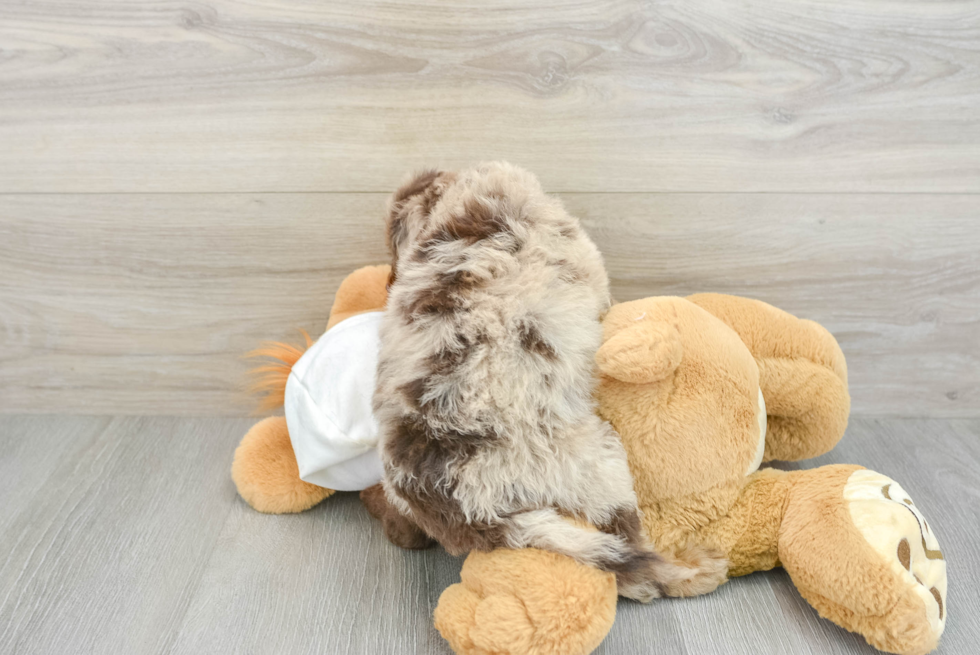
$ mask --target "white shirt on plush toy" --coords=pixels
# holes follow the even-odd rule
[[[293,366],[286,385],[284,409],[289,434],[302,480],[327,488],[342,491],[362,490],[382,481],[383,468],[377,448],[379,428],[371,410],[379,348],[379,331],[382,313],[375,311],[357,315],[344,320],[326,332]]]

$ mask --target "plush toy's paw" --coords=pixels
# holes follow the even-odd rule
[[[462,655],[582,655],[591,652],[604,638],[613,624],[616,608],[617,592],[615,576],[581,564],[567,557],[535,549],[503,550],[488,553],[474,552],[469,555],[462,569],[460,583],[452,585],[443,592],[435,612],[435,626],[456,652]]]
[[[914,637],[918,645],[905,652],[928,652],[936,645],[945,626],[947,581],[945,561],[938,542],[927,521],[906,492],[894,480],[873,471],[861,470],[851,475],[844,489],[843,495],[856,528],[898,579],[902,597],[896,605],[896,610],[908,606],[911,610],[896,616],[885,629]]]
[[[902,488],[887,476],[853,466],[833,465],[791,474],[796,478],[781,529],[778,556],[802,595],[826,618],[862,636],[878,649],[903,655],[920,655],[935,649],[946,621],[946,567],[938,543],[928,523]]]
[[[801,460],[818,456],[831,450],[844,434],[848,419],[850,406],[845,358],[839,345],[830,332],[813,321],[801,319],[761,301],[722,294],[705,293],[688,296],[688,300],[700,306],[730,326],[742,339],[758,363],[760,387],[768,410],[768,430],[765,447],[765,460]]]
[[[236,450],[232,467],[232,477],[242,498],[257,511],[276,514],[301,512],[312,507],[335,492],[301,480],[284,417],[269,417],[254,425],[245,436]]]

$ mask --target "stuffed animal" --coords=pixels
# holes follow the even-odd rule
[[[600,414],[617,429],[627,450],[647,535],[661,550],[674,551],[697,543],[728,553],[730,577],[783,565],[803,596],[822,616],[863,636],[878,649],[903,654],[927,653],[935,647],[946,621],[946,565],[931,527],[896,481],[858,466],[836,465],[801,471],[759,470],[762,461],[807,459],[829,451],[843,435],[849,411],[845,359],[828,331],[756,300],[702,293],[688,298],[656,297],[615,305],[604,319],[604,342],[596,356],[600,380],[596,390]],[[435,613],[436,627],[459,654],[590,653],[612,628],[617,599],[615,577],[548,551],[502,549],[469,554],[459,582],[444,591]],[[257,510],[274,513],[303,511],[333,492],[301,480],[285,419],[276,417],[259,422],[245,437],[235,455],[232,474],[242,496]],[[339,288],[327,328],[352,315],[384,307],[387,267],[374,267],[353,272]],[[267,350],[285,362],[272,370],[268,386],[277,390],[301,351]]]
[[[911,499],[895,481],[859,466],[835,465],[800,471],[758,470],[762,461],[807,459],[825,453],[835,445],[845,430],[849,409],[845,360],[835,339],[817,323],[799,319],[759,301],[711,293],[682,298],[656,297],[615,305],[604,319],[604,342],[596,356],[600,379],[597,391],[599,411],[618,431],[627,450],[647,536],[665,552],[698,543],[728,553],[730,577],[783,565],[803,597],[824,617],[862,636],[878,649],[909,655],[928,652],[936,646],[946,620],[946,569],[935,534]],[[459,583],[445,590],[436,611],[436,625],[458,653],[584,653],[599,643],[611,626],[614,601],[591,569],[537,551],[499,551],[469,554]]]
[[[242,498],[258,511],[266,513],[295,513],[309,509],[339,490],[366,489],[381,479],[380,460],[370,461],[378,427],[369,413],[377,355],[377,321],[370,320],[386,303],[390,266],[369,266],[354,271],[339,285],[323,337],[314,345],[306,334],[306,349],[274,342],[252,352],[252,356],[271,358],[275,362],[253,370],[261,375],[252,390],[266,394],[260,409],[271,410],[286,404],[286,416],[271,416],[252,427],[237,448],[232,467],[232,477]],[[347,370],[330,370],[333,364]],[[287,420],[294,426],[291,435]]]

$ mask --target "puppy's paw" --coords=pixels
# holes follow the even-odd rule
[[[401,548],[415,550],[425,549],[434,546],[435,542],[410,519],[400,514],[388,503],[382,485],[378,484],[360,491],[360,498],[372,516],[381,521],[386,536],[390,542]]]
[[[718,551],[697,546],[688,548],[676,554],[674,560],[668,563],[669,570],[664,571],[661,581],[664,585],[664,595],[675,597],[688,597],[710,593],[726,581],[729,564],[727,559]]]

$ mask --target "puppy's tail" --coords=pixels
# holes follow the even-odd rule
[[[552,508],[519,513],[510,518],[508,540],[510,547],[533,547],[565,555],[590,566],[616,573],[619,594],[644,602],[664,596],[692,596],[711,592],[727,579],[728,562],[721,554],[703,549],[687,549],[675,558],[669,558],[656,552],[636,536],[598,531],[575,524],[563,518]]]
[[[305,330],[300,330],[305,340],[305,346],[297,346],[281,342],[265,342],[258,348],[246,354],[247,359],[264,358],[274,361],[251,368],[250,373],[253,379],[248,388],[249,392],[260,395],[257,412],[263,413],[275,410],[284,404],[286,383],[292,368],[300,358],[312,345],[313,341]]]

